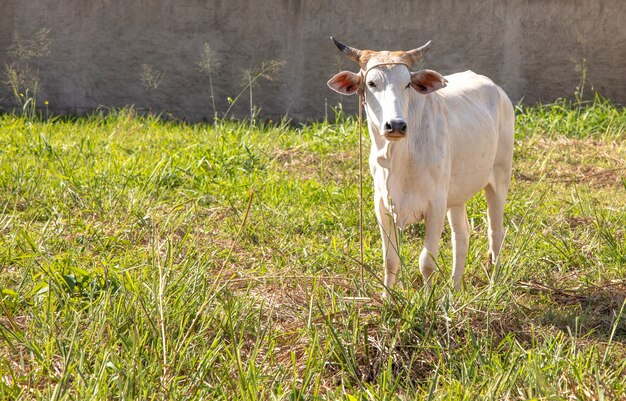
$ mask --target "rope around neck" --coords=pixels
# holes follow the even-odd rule
[[[363,136],[362,115],[364,99],[364,93],[359,95],[359,227],[360,261],[360,271],[361,291],[364,291],[364,281],[363,238],[363,149],[362,151]]]

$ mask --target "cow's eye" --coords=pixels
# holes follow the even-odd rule
[[[370,88],[375,88],[376,86],[376,84],[372,81],[370,81],[367,83]]]
[[[405,86],[406,89],[410,88],[411,84],[410,82],[409,84],[407,84],[406,88]]]

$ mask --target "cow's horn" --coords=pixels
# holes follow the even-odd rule
[[[428,41],[427,43],[420,47],[406,52],[411,58],[413,62],[414,63],[419,62],[422,58],[423,56],[429,48],[432,41]]]
[[[346,45],[338,41],[334,38],[331,35],[331,39],[338,49],[344,53],[354,61],[358,63],[362,54],[362,51],[352,47]]]

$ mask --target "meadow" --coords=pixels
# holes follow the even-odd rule
[[[432,292],[425,291],[417,263],[423,232],[423,225],[413,225],[403,233],[401,248],[403,264],[392,303],[381,302],[382,254],[372,203],[371,177],[365,174],[364,266],[359,263],[358,133],[355,119],[335,109],[335,121],[310,123],[223,121],[193,124],[142,115],[128,109],[77,118],[40,119],[0,114],[0,400],[180,399],[295,400],[518,400],[626,400],[626,110],[598,98],[585,104],[564,101],[530,107],[518,106],[513,179],[505,214],[506,238],[499,266],[487,264],[486,205],[481,193],[468,204],[471,238],[463,291],[452,291],[450,232],[446,226]]]

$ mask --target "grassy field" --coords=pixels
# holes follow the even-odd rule
[[[468,205],[472,234],[463,292],[452,292],[450,237],[446,227],[433,292],[425,292],[417,264],[423,227],[415,224],[404,232],[402,242],[403,265],[392,305],[380,301],[382,271],[380,241],[371,203],[371,178],[365,175],[365,287],[361,287],[358,257],[358,142],[355,121],[338,113],[339,123],[316,123],[295,127],[287,123],[194,125],[137,116],[132,110],[71,120],[55,119],[44,122],[6,115],[0,117],[0,399],[88,400],[93,399],[391,400],[626,399],[626,110],[599,100],[582,108],[566,103],[518,109],[513,182],[506,211],[507,234],[500,267],[488,267],[485,197],[478,195]]]

